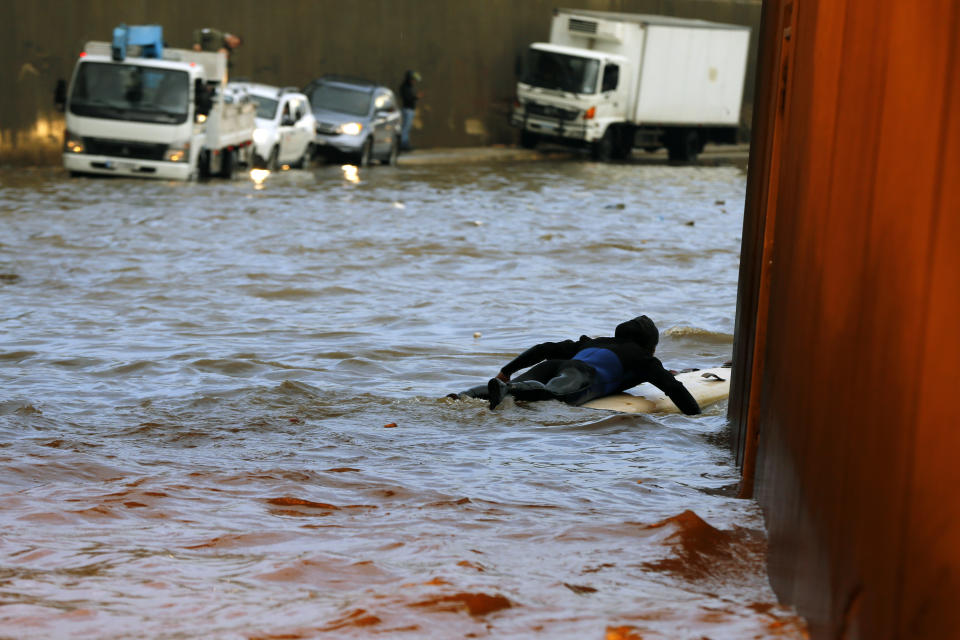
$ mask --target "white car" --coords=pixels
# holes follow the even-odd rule
[[[275,171],[284,166],[306,167],[312,157],[316,123],[308,98],[299,90],[252,83],[230,83],[242,84],[257,108],[253,138],[254,144],[254,161],[256,165]]]

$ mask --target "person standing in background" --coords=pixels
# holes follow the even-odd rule
[[[242,45],[243,41],[241,37],[237,35],[210,28],[196,29],[193,34],[193,49],[196,51],[203,51],[216,52],[221,51],[227,54],[228,58],[232,51]]]
[[[416,109],[417,103],[422,94],[416,90],[416,85],[421,79],[420,75],[417,71],[409,70],[405,73],[404,79],[399,89],[401,105],[402,122],[401,135],[401,143],[400,150],[409,152],[412,148],[410,141],[410,134]]]

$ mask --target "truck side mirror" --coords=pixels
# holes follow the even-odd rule
[[[211,92],[202,79],[197,78],[194,85],[195,93],[195,100],[196,114],[207,116],[212,108],[212,97]]]
[[[67,92],[66,83],[64,79],[59,79],[56,84],[54,96],[54,104],[56,109],[61,112],[65,111]]]

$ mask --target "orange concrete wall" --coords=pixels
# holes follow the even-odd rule
[[[754,146],[750,177],[735,356],[741,365],[734,382],[731,412],[748,490],[752,487],[766,512],[770,538],[770,578],[779,595],[809,619],[813,638],[878,639],[960,638],[960,371],[960,5],[954,1],[769,0],[764,9],[758,101]]]

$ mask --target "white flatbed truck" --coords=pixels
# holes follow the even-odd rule
[[[162,30],[157,25],[131,26],[121,25],[114,30],[113,42],[88,42],[78,60],[68,87],[61,81],[55,102],[65,111],[66,128],[63,150],[63,166],[74,175],[91,174],[183,180],[216,175],[230,177],[240,168],[251,166],[255,107],[244,95],[228,88],[226,54],[163,47]]]
[[[596,159],[625,158],[635,146],[650,151],[665,147],[671,160],[693,161],[707,142],[737,143],[750,33],[750,27],[654,15],[567,9],[556,9],[552,19],[549,43],[531,43],[522,65],[511,123],[520,129],[520,143],[532,149],[541,139],[590,148]]]

